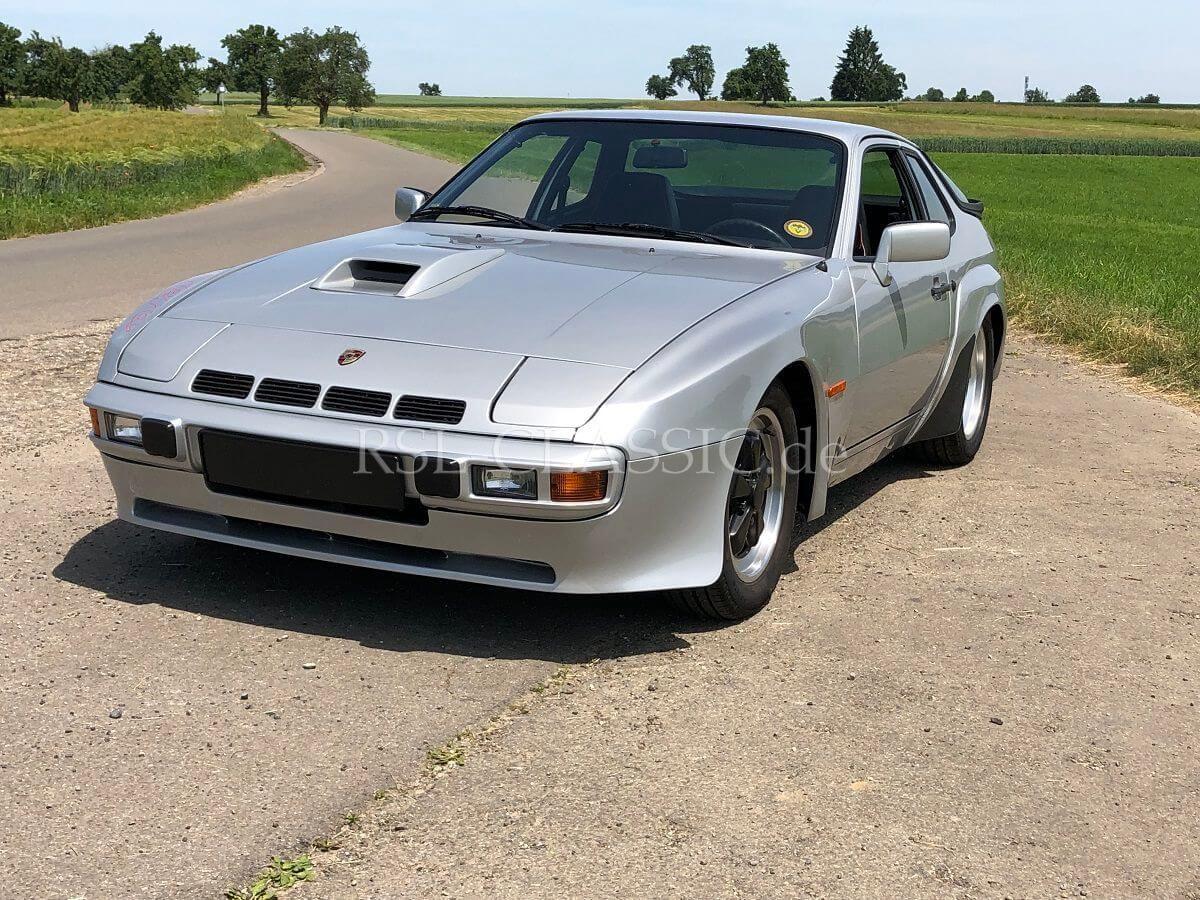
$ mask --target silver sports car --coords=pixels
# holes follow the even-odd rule
[[[792,553],[797,524],[824,514],[828,489],[906,444],[938,465],[967,464],[982,444],[1006,326],[1003,288],[979,203],[968,198],[914,143],[875,128],[798,118],[654,111],[543,114],[513,127],[432,196],[405,188],[394,197],[399,224],[290,251],[177,284],[140,307],[112,336],[86,404],[122,518],[138,525],[255,548],[393,571],[566,593],[665,591],[694,612],[721,618],[747,617],[767,603]]]

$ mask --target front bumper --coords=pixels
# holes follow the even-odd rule
[[[729,479],[728,453],[702,448],[637,462],[627,470],[622,457],[619,494],[612,508],[583,519],[561,520],[508,516],[430,507],[424,524],[394,521],[213,492],[207,485],[196,455],[194,435],[203,428],[344,447],[360,447],[362,422],[255,409],[158,394],[102,383],[95,386],[85,401],[92,407],[179,422],[182,448],[179,460],[155,459],[136,447],[94,437],[117,497],[119,518],[146,527],[249,547],[385,570],[536,590],[587,593],[647,591],[708,585],[719,577],[723,558],[723,519]],[[500,461],[541,458],[548,465],[569,468],[585,458],[595,460],[598,449],[565,443],[504,439],[382,424],[375,426],[388,446],[413,457],[428,454]],[[600,454],[620,454],[606,447]]]

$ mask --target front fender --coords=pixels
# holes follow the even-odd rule
[[[222,269],[190,277],[167,287],[137,307],[117,328],[109,338],[99,366],[97,381],[110,382],[115,380],[121,355],[129,345],[149,324],[168,310],[201,288],[215,281],[233,269]]]
[[[817,386],[853,376],[857,366],[855,318],[848,284],[814,268],[760,289],[706,318],[668,344],[624,382],[577,433],[574,440],[621,447],[631,459],[647,458],[721,442],[731,435],[742,433],[771,381],[790,364],[803,361]],[[826,416],[824,391],[818,399],[818,419]]]

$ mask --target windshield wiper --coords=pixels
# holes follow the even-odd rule
[[[550,230],[549,226],[539,222],[483,206],[468,205],[452,206],[427,206],[414,212],[410,217],[409,221],[416,221],[424,219],[434,219],[442,215],[450,214],[475,216],[497,222],[535,230]]]
[[[554,228],[553,231],[611,234],[651,235],[676,240],[750,248],[752,245],[708,233],[642,223],[607,224],[603,223],[571,223]]]

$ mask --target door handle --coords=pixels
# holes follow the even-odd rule
[[[947,294],[951,293],[957,289],[957,282],[953,280],[943,284],[936,278],[934,284],[930,292],[932,296],[935,300],[943,300]]]

